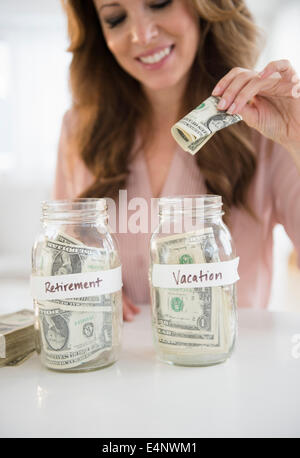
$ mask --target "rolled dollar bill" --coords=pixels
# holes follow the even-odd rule
[[[174,138],[184,151],[188,152],[194,155],[205,145],[216,132],[236,123],[242,120],[241,115],[231,115],[225,112],[219,111],[217,108],[220,98],[218,97],[210,96],[210,97],[179,121],[171,128],[171,132]]]

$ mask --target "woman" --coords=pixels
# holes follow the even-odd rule
[[[222,196],[226,212],[226,222],[230,227],[240,261],[239,272],[241,279],[238,285],[239,307],[267,307],[270,292],[272,265],[272,229],[277,222],[284,225],[296,248],[300,253],[300,176],[300,96],[299,79],[288,61],[271,62],[261,74],[253,70],[257,57],[258,32],[243,0],[111,0],[65,0],[73,58],[70,69],[73,105],[64,118],[59,149],[54,197],[59,199],[78,197],[113,197],[117,203],[119,190],[127,190],[127,199],[142,197],[150,203],[150,199],[166,195],[218,194]],[[170,133],[172,124],[212,94],[221,97],[218,109],[241,114],[245,121],[217,133],[194,158],[182,151],[175,143]],[[147,271],[150,228],[147,234],[117,233],[123,267],[124,297],[124,318],[130,321],[139,310],[135,304],[150,303]]]

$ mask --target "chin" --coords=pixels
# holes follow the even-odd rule
[[[152,80],[152,82],[149,78],[147,81],[140,81],[143,86],[149,90],[158,91],[169,89],[179,84],[181,80],[180,79],[168,78],[163,78],[165,79]]]

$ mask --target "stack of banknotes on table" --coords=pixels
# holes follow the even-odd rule
[[[20,364],[30,356],[34,352],[35,348],[34,323],[34,312],[31,310],[24,309],[17,312],[0,316],[0,366],[11,365],[16,365]]]

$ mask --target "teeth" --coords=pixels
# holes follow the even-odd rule
[[[167,48],[166,48],[158,53],[145,57],[141,57],[140,59],[143,63],[150,64],[156,63],[160,61],[166,56],[170,54],[171,50],[171,46]]]

